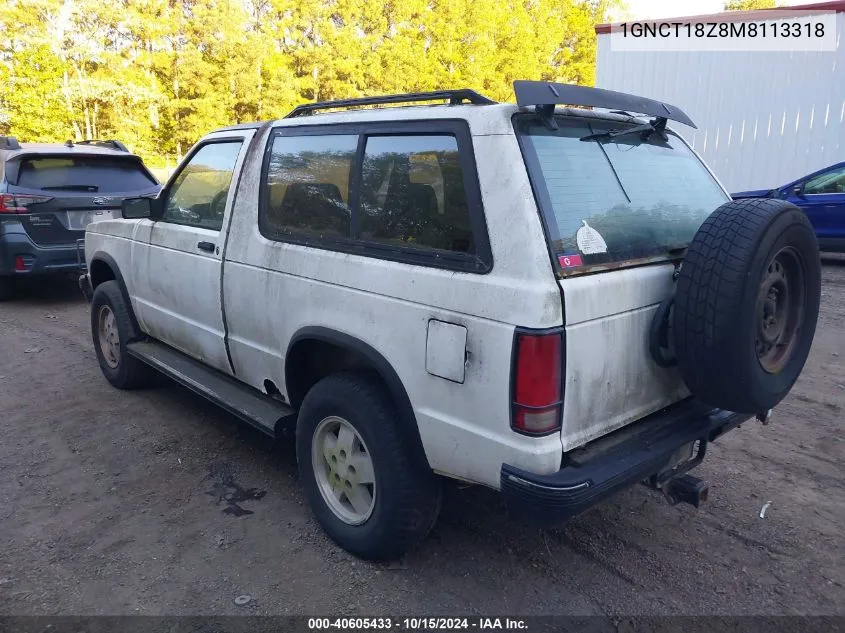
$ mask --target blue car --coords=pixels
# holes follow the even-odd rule
[[[794,204],[803,210],[814,227],[821,251],[845,252],[845,161],[816,172],[773,190],[764,190],[748,191],[732,194],[732,198],[771,197],[784,199]]]

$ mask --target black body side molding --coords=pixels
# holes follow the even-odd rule
[[[400,412],[400,429],[411,450],[414,461],[420,467],[430,469],[425,453],[411,402],[400,379],[390,363],[377,351],[366,343],[347,334],[319,326],[307,326],[296,332],[289,342],[285,358],[287,364],[291,356],[291,351],[298,342],[305,340],[315,340],[335,345],[355,353],[366,359],[373,367],[385,383]],[[301,403],[295,401],[295,395],[291,393],[289,378],[291,372],[286,365],[285,375],[291,406],[298,408]]]
[[[115,260],[107,253],[98,251],[92,257],[91,261],[88,265],[88,274],[92,290],[96,288],[96,285],[102,281],[95,278],[96,262],[101,262],[109,267],[114,275],[115,279],[118,283],[126,305],[130,307],[130,316],[133,326],[139,333],[141,330],[133,310],[131,300],[121,271]]]

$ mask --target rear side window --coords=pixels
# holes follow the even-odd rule
[[[468,253],[474,252],[474,246],[463,173],[460,165],[457,140],[451,135],[414,136],[372,136],[367,139],[362,166],[360,214],[360,238],[365,240]]]
[[[31,189],[84,191],[104,193],[115,193],[148,190],[157,184],[137,160],[110,156],[74,156],[72,157],[46,157],[22,160],[18,172],[17,186]]]
[[[441,120],[434,122],[422,121],[343,124],[327,126],[280,127],[272,132],[265,151],[259,206],[259,231],[266,238],[404,263],[484,274],[491,269],[492,259],[469,129],[465,121]]]
[[[266,204],[264,213],[260,214],[260,229],[266,236],[277,239],[292,235],[347,238],[351,236],[350,179],[358,142],[358,135],[323,135],[319,136],[277,136],[271,146],[265,186]]]

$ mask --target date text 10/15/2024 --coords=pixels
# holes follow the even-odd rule
[[[456,630],[515,630],[528,631],[527,623],[522,619],[516,618],[484,617],[465,618],[461,617],[403,617],[399,618],[383,617],[353,617],[349,618],[308,618],[308,629],[312,631],[331,630],[363,631],[368,630],[397,630],[420,631]]]

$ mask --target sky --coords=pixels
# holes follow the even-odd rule
[[[723,11],[724,0],[627,0],[628,10],[628,19],[652,19],[701,15],[716,13]],[[781,0],[780,4],[789,5],[808,4],[813,0],[789,0],[785,2]],[[619,19],[625,19],[624,15]]]

